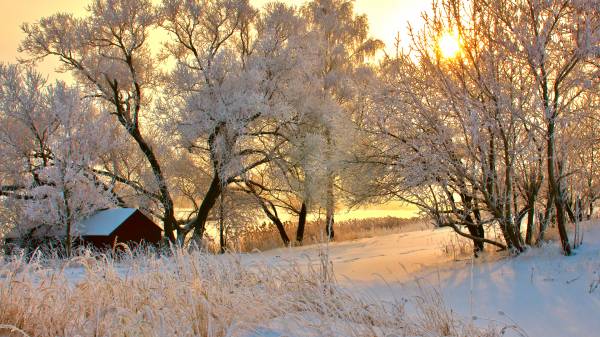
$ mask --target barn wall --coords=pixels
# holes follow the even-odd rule
[[[120,227],[115,230],[112,234],[117,237],[119,242],[128,242],[130,241],[138,243],[143,240],[149,243],[158,244],[161,239],[161,229],[153,222],[137,210],[136,212],[129,217]]]

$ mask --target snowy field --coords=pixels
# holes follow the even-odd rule
[[[13,328],[15,332],[5,336],[62,335],[112,335],[120,329],[144,336],[188,335],[215,336],[447,336],[597,336],[600,327],[600,225],[586,223],[584,243],[572,257],[563,257],[555,244],[531,250],[514,259],[492,252],[475,261],[467,255],[457,259],[447,251],[454,234],[447,229],[410,232],[332,244],[280,249],[259,253],[218,256],[182,253],[170,258],[140,257],[121,263],[82,257],[53,266],[7,260],[0,268],[0,336]],[[54,317],[70,317],[64,321]],[[330,268],[323,268],[327,260]]]
[[[330,244],[327,250],[333,265],[333,269],[340,284],[371,299],[386,301],[419,297],[424,289],[433,289],[440,292],[446,305],[464,319],[472,319],[479,325],[494,323],[504,326],[516,325],[517,329],[507,330],[507,335],[546,336],[598,336],[600,332],[600,250],[600,225],[585,224],[584,245],[579,248],[574,256],[566,257],[562,256],[558,245],[553,243],[538,249],[533,249],[515,258],[504,257],[499,254],[491,254],[475,261],[467,256],[458,261],[443,252],[442,247],[449,244],[452,231],[448,229],[421,231],[370,238],[347,242]],[[244,259],[251,263],[265,259],[272,263],[283,263],[307,257],[314,261],[319,259],[314,247],[271,250],[259,256],[249,256]]]

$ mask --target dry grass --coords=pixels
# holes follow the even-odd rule
[[[552,224],[546,228],[544,235],[544,241],[555,242],[560,242],[560,235],[558,229],[559,228]],[[567,227],[570,233],[572,224],[569,224]],[[537,231],[535,234],[538,235]]]
[[[443,241],[440,245],[440,249],[442,253],[456,261],[473,257],[473,241],[463,236],[454,233],[449,236],[447,240]],[[505,243],[499,228],[495,226],[489,226],[485,231],[486,238],[502,243]],[[497,247],[489,244],[484,244],[484,253],[494,255],[498,249]]]
[[[337,222],[334,227],[335,231],[335,242],[341,242],[364,238],[410,231],[422,230],[432,228],[430,222],[421,218],[413,218],[407,219],[391,217],[382,217],[378,218],[356,219]],[[265,251],[271,249],[282,247],[283,245],[280,235],[272,223],[265,223],[261,225],[246,229],[239,238],[229,241],[229,250],[239,252]],[[311,221],[306,223],[303,244],[307,245],[325,242],[326,238],[324,233],[325,227],[324,221]],[[297,227],[297,223],[286,222],[285,227],[288,236],[294,243]]]
[[[442,253],[456,261],[464,258],[473,256],[473,245],[472,240],[469,239],[454,233],[441,243],[440,246]]]
[[[420,295],[414,302],[417,309],[417,318],[415,321],[419,331],[430,332],[430,334],[422,336],[487,336],[491,337],[500,335],[497,330],[492,329],[484,330],[478,329],[471,325],[465,325],[464,321],[460,320],[456,316],[445,304],[442,296],[439,291],[434,288],[426,287],[419,283]]]
[[[409,316],[404,310],[404,302],[383,303],[366,299],[339,287],[336,283],[326,256],[312,265],[301,261],[282,267],[268,266],[244,266],[236,255],[215,256],[197,251],[174,250],[171,254],[160,256],[148,252],[125,255],[119,263],[107,256],[86,254],[67,260],[44,259],[38,255],[28,262],[22,257],[4,257],[0,263],[0,335],[19,336],[263,336],[271,329],[282,330],[284,335],[315,336],[500,336],[499,329],[491,328],[480,329],[462,321],[443,305],[439,295],[422,297],[417,304],[418,314]]]

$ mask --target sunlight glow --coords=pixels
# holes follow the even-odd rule
[[[453,58],[458,55],[461,50],[462,45],[458,33],[454,31],[455,32],[445,32],[439,37],[437,42],[439,50],[441,54],[444,58]]]

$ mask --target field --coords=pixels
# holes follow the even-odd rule
[[[69,260],[39,256],[29,260],[5,257],[0,268],[0,336],[15,336],[331,336],[593,336],[600,328],[597,316],[600,306],[600,226],[588,222],[585,227],[584,244],[573,257],[563,257],[557,244],[551,243],[511,259],[502,253],[489,252],[478,260],[459,254],[461,242],[448,230],[425,230],[384,235],[344,242],[271,250],[261,253],[242,253],[217,256],[196,251],[175,250],[168,254],[137,252],[117,257],[84,254]]]

